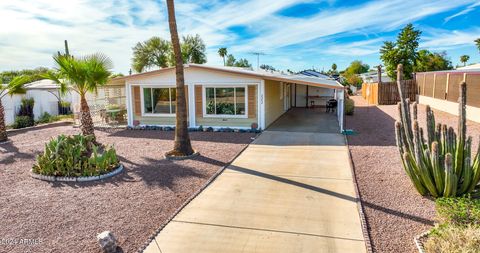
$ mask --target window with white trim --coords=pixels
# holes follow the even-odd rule
[[[144,87],[143,90],[143,112],[146,114],[176,114],[176,88],[148,88]]]
[[[206,115],[212,116],[219,115],[217,116],[227,115],[246,116],[246,106],[247,100],[245,87],[205,87],[205,103],[206,109],[205,111]]]

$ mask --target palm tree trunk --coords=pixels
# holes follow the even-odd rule
[[[8,139],[7,135],[5,121],[5,113],[3,105],[0,98],[0,142],[8,141],[6,140]]]
[[[221,57],[223,58],[224,67],[225,65],[226,67],[225,56]]]
[[[93,121],[92,120],[91,116],[90,109],[86,100],[85,95],[86,94],[80,94],[80,118],[81,124],[80,128],[82,132],[83,135],[88,136],[86,135],[91,135],[95,138]]]
[[[193,154],[193,149],[191,145],[188,129],[187,120],[187,112],[185,96],[184,71],[183,62],[175,17],[174,2],[173,0],[167,0],[167,5],[170,31],[174,54],[175,55],[176,73],[176,123],[174,147],[172,152],[176,155],[180,155],[187,156]]]

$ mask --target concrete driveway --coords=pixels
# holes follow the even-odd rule
[[[366,252],[361,226],[347,149],[342,135],[333,133],[317,133],[270,131],[265,131],[213,182],[178,214],[156,237],[144,252],[180,253],[247,252]]]

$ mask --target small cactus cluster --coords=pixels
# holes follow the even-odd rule
[[[397,82],[400,98],[398,105],[400,120],[395,123],[396,139],[405,171],[410,178],[418,192],[422,195],[430,195],[434,197],[450,197],[459,196],[477,191],[476,187],[480,179],[480,146],[475,155],[472,157],[472,137],[466,138],[466,83],[462,82],[460,86],[458,135],[453,128],[440,123],[436,124],[434,114],[430,107],[426,105],[426,140],[423,128],[419,127],[417,103],[412,104],[408,99],[404,99],[400,75],[403,66],[399,65]]]

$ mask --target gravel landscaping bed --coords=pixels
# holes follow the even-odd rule
[[[190,132],[193,147],[202,154],[190,160],[164,160],[164,153],[172,148],[174,132],[156,131],[109,130],[96,131],[97,138],[102,144],[114,144],[125,170],[118,175],[104,180],[92,182],[48,182],[35,179],[30,176],[30,170],[35,161],[35,156],[43,151],[45,143],[52,137],[62,134],[78,134],[79,130],[66,125],[62,125],[9,133],[11,142],[0,145],[0,199],[1,203],[0,252],[101,252],[96,240],[96,235],[106,230],[112,231],[119,241],[123,252],[136,252],[146,241],[186,200],[206,183],[215,173],[229,162],[249,143],[256,134],[248,133]]]
[[[422,197],[417,193],[403,169],[398,150],[395,143],[395,136],[394,123],[398,116],[396,105],[376,106],[368,106],[363,98],[359,96],[354,96],[355,104],[355,112],[353,116],[346,116],[346,128],[355,130],[359,134],[348,136],[349,147],[353,161],[361,199],[364,206],[368,229],[374,252],[417,252],[413,238],[427,230],[434,224],[435,210],[434,200]],[[457,116],[435,110],[436,122],[457,128]],[[478,147],[480,131],[480,124],[468,121],[467,126],[467,135],[473,136],[474,150]],[[425,127],[425,106],[418,106],[420,126]]]

